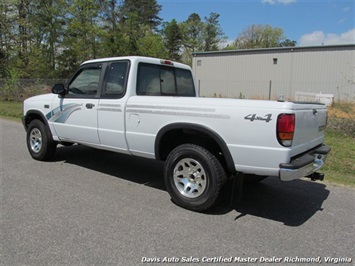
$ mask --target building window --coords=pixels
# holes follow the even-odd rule
[[[273,58],[273,64],[276,65],[277,65],[278,61],[278,59],[277,58]]]

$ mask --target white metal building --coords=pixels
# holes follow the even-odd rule
[[[323,97],[329,97],[333,96],[335,101],[350,101],[355,102],[355,44],[349,45],[320,46],[308,47],[293,47],[226,51],[194,53],[192,68],[199,87],[201,96],[214,97],[268,99],[276,99],[281,95],[290,100],[319,100]]]

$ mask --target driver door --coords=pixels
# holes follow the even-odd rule
[[[63,98],[58,98],[57,103],[50,119],[59,138],[63,141],[67,141],[92,144],[99,144],[97,111],[99,99],[99,90],[102,80],[102,64],[92,64],[81,67],[69,83],[67,89],[67,93]]]

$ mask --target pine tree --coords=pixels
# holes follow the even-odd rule
[[[165,46],[168,52],[169,59],[179,61],[181,57],[181,53],[180,50],[182,43],[182,34],[178,24],[176,20],[174,19],[170,22],[166,22],[163,27],[163,32],[165,44]]]

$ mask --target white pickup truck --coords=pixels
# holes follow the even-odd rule
[[[75,143],[111,151],[165,161],[164,178],[167,190],[175,203],[190,210],[203,211],[214,205],[228,176],[240,173],[253,180],[259,180],[267,176],[275,176],[284,181],[288,181],[307,176],[313,179],[323,179],[323,175],[316,172],[323,165],[330,148],[323,144],[325,127],[327,122],[327,110],[324,104],[312,103],[206,98],[198,97],[190,67],[176,62],[144,57],[117,57],[85,61],[66,84],[56,84],[52,89],[52,93],[33,97],[24,101],[23,122],[27,135],[27,146],[32,157],[37,160],[49,160],[55,153],[57,144],[69,145]]]

